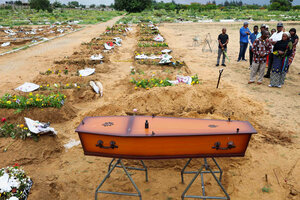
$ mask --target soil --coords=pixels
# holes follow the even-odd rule
[[[22,83],[31,81],[39,84],[70,83],[86,84],[91,80],[100,80],[104,88],[104,96],[95,95],[88,85],[81,90],[73,89],[63,90],[67,98],[66,105],[59,109],[31,109],[15,114],[13,110],[0,109],[0,117],[6,117],[13,122],[21,123],[24,116],[45,122],[50,121],[59,134],[55,137],[44,136],[37,142],[29,139],[25,141],[6,138],[0,138],[0,168],[16,163],[20,164],[34,181],[29,200],[40,199],[92,199],[97,186],[105,175],[111,158],[84,156],[81,145],[66,150],[63,146],[72,139],[79,139],[74,131],[84,117],[89,116],[122,115],[133,115],[133,109],[138,109],[136,114],[213,119],[224,119],[245,120],[250,122],[258,132],[250,141],[245,157],[237,158],[218,158],[217,160],[224,172],[222,183],[232,199],[296,200],[300,198],[299,172],[300,148],[299,144],[300,90],[300,56],[297,54],[288,74],[285,84],[282,88],[268,88],[269,80],[265,79],[262,85],[248,85],[249,73],[249,62],[235,62],[239,49],[239,30],[241,23],[224,24],[218,23],[161,24],[159,28],[162,35],[167,41],[172,53],[176,58],[185,62],[187,66],[180,68],[152,66],[136,64],[132,57],[136,50],[139,36],[135,25],[133,31],[123,38],[122,47],[118,47],[112,52],[104,55],[108,60],[102,64],[93,65],[96,69],[96,73],[88,77],[71,76],[76,70],[92,65],[88,63],[53,63],[67,59],[74,62],[77,52],[82,58],[88,60],[91,52],[85,51],[82,42],[89,42],[118,20],[117,18],[105,23],[94,25],[75,33],[20,52],[2,57],[0,63],[0,95],[9,92]],[[145,182],[144,173],[137,171],[130,171],[145,200],[170,199],[179,199],[193,175],[185,175],[185,184],[181,184],[180,172],[186,161],[185,159],[145,161],[149,171],[149,182]],[[144,71],[143,75],[137,74],[133,77],[151,77],[154,71],[155,77],[166,77],[175,79],[177,74],[193,75],[198,73],[200,84],[195,86],[181,85],[146,90],[141,88],[135,89],[130,80],[130,65]],[[228,46],[228,55],[231,61],[226,60],[227,66],[224,70],[219,88],[215,89],[220,68],[215,67],[217,54],[202,51],[206,34],[210,32],[212,40],[217,37],[224,25],[230,38]],[[126,192],[135,192],[125,174],[120,169],[114,171],[102,189]],[[207,195],[223,195],[217,188],[213,178],[208,175],[204,177]],[[70,68],[70,74],[58,76],[57,74],[43,75],[38,74],[51,69],[63,70],[65,66]],[[200,195],[201,183],[199,178],[188,193],[192,195]],[[197,170],[203,161],[199,159],[193,159],[189,169]],[[134,198],[100,194],[103,199],[136,199]],[[192,47],[194,35],[200,35],[200,46]],[[127,166],[139,165],[137,161],[124,161]],[[270,188],[269,192],[262,192],[263,188]],[[1,151],[9,145],[7,153]],[[285,23],[287,29],[292,27]],[[270,24],[272,28],[276,24]],[[295,28],[300,29],[298,24]],[[97,53],[102,52],[100,48]]]

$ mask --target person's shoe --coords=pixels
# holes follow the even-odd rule
[[[219,66],[219,64],[216,64],[216,66]]]
[[[222,66],[226,67],[225,63],[224,65],[223,63]]]
[[[258,85],[261,85],[263,83],[261,82],[257,82]]]
[[[242,59],[242,61],[246,61],[247,63],[247,60],[246,59]]]
[[[271,84],[269,85],[267,86],[269,87],[275,87],[271,85]]]
[[[254,83],[254,81],[249,81],[248,84],[250,84]]]
[[[252,65],[250,65],[249,68],[250,70],[252,67]]]
[[[266,74],[265,76],[264,74],[264,78],[270,78],[270,75]]]
[[[283,86],[279,85],[276,87],[280,88]]]
[[[240,60],[237,60],[237,62],[240,62]]]

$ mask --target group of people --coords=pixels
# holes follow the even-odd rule
[[[272,29],[270,34],[268,25],[262,24],[260,28],[260,33],[258,30],[259,28],[256,24],[253,28],[253,32],[252,34],[248,27],[248,22],[244,22],[243,26],[240,30],[240,49],[238,58],[237,62],[246,61],[245,54],[247,50],[248,44],[250,45],[249,50],[250,74],[250,79],[248,83],[249,84],[255,83],[256,76],[258,73],[257,84],[262,84],[263,78],[270,78],[270,87],[276,87],[280,88],[284,84],[285,76],[289,69],[289,67],[292,63],[295,56],[296,50],[296,46],[299,39],[296,33],[296,28],[292,28],[286,33],[282,23],[280,21],[277,25],[277,31],[274,29]],[[226,33],[226,29],[224,27],[221,34],[218,37],[218,41],[219,45],[217,62],[216,66],[219,66],[220,60],[221,55],[223,54],[222,65],[225,66],[225,58],[227,50],[227,45],[229,41],[229,37]],[[268,63],[268,69],[266,74],[264,75],[267,61]]]

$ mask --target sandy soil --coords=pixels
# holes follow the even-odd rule
[[[299,144],[300,88],[299,71],[300,57],[297,53],[286,79],[286,84],[280,89],[267,87],[269,80],[264,80],[263,85],[248,85],[249,71],[247,62],[235,62],[239,49],[238,36],[239,23],[229,24],[194,24],[161,24],[160,30],[176,57],[185,61],[189,69],[182,73],[187,74],[198,74],[202,84],[195,86],[180,85],[171,87],[135,90],[130,81],[130,66],[137,66],[132,60],[138,41],[135,28],[123,41],[123,45],[109,55],[109,62],[96,66],[97,73],[92,78],[101,80],[104,87],[104,97],[93,96],[90,90],[83,90],[87,97],[83,101],[80,97],[85,95],[68,92],[67,97],[72,99],[61,109],[27,110],[15,115],[12,111],[2,110],[0,116],[9,115],[10,120],[18,122],[26,115],[35,119],[54,120],[53,126],[59,133],[57,137],[41,137],[39,143],[29,140],[24,141],[18,140],[14,141],[6,153],[0,152],[0,168],[18,162],[33,179],[34,184],[28,200],[43,199],[93,199],[95,189],[105,175],[110,158],[84,156],[80,145],[67,150],[62,146],[71,139],[78,139],[75,129],[85,116],[114,115],[122,115],[131,114],[133,108],[138,108],[138,114],[155,114],[166,116],[225,119],[229,116],[237,120],[249,120],[258,132],[251,140],[245,158],[221,158],[217,159],[224,171],[223,184],[232,199],[261,199],[284,200],[299,199],[300,148]],[[52,82],[50,77],[42,78],[38,71],[45,71],[50,67],[54,67],[53,61],[62,59],[66,56],[72,56],[73,52],[79,51],[81,42],[88,42],[94,37],[102,33],[107,25],[112,25],[117,19],[105,23],[92,26],[74,34],[1,58],[0,65],[0,95],[8,92],[25,81]],[[179,199],[186,185],[180,183],[180,171],[187,160],[180,160],[144,161],[149,169],[149,182],[146,183],[142,172],[132,171],[132,176],[142,193],[144,200],[171,199]],[[201,43],[208,32],[212,38],[216,38],[223,26],[227,27],[230,39],[228,54],[231,62],[226,61],[227,66],[224,71],[219,89],[215,89],[219,68],[215,67],[216,61],[216,53],[202,52],[202,44],[198,47],[192,47],[192,38],[196,35],[200,35]],[[126,176],[121,170],[116,170],[103,189],[135,192]],[[168,72],[159,72],[158,67],[143,68],[146,75],[156,71],[159,76],[175,76],[180,70],[171,68]],[[207,195],[222,195],[221,190],[215,190],[215,182],[209,176],[205,179]],[[200,178],[188,193],[197,195],[201,193]],[[0,149],[4,148],[14,140],[1,138]],[[134,198],[105,195],[100,195],[105,199],[136,199]],[[196,169],[202,163],[201,159],[194,159],[191,164],[191,169]],[[272,188],[269,192],[261,192],[264,187]],[[185,175],[186,182],[192,179],[192,175]],[[127,165],[138,164],[134,161],[126,161]],[[287,28],[294,26],[288,23]],[[295,28],[300,29],[299,24]]]

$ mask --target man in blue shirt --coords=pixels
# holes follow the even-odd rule
[[[248,27],[248,22],[244,22],[243,26],[240,30],[240,50],[237,62],[241,61],[239,60],[248,61],[245,58],[245,54],[247,49],[248,43],[248,37],[251,33]]]
[[[254,32],[250,34],[250,39],[249,37],[250,41],[249,40],[250,44],[249,53],[250,69],[252,67],[253,53],[252,47],[253,43],[257,37],[258,33],[258,27],[256,24],[253,29]]]

